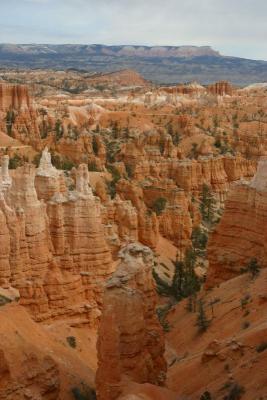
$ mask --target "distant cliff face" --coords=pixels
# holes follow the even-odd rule
[[[37,44],[30,45],[16,44],[18,45],[6,44],[2,44],[0,47],[0,53],[11,54],[38,55],[60,54],[85,55],[100,55],[120,57],[120,56],[141,57],[183,57],[206,56],[220,56],[219,52],[214,50],[209,46],[149,46],[127,45],[110,46],[102,45],[41,45]]]

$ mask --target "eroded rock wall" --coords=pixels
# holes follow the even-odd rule
[[[13,172],[11,178],[6,167],[7,157],[3,160],[1,173],[0,204],[1,231],[0,238],[1,248],[0,255],[1,265],[0,272],[1,286],[18,288],[20,293],[20,303],[28,309],[36,321],[50,321],[54,319],[65,318],[71,319],[79,323],[96,323],[102,302],[103,286],[106,279],[113,271],[113,263],[110,250],[106,242],[101,216],[100,203],[99,199],[94,196],[89,185],[87,166],[82,165],[73,172],[75,180],[75,190],[69,191],[66,186],[63,175],[52,166],[50,153],[45,149],[37,173],[33,166],[26,164]]]
[[[164,342],[163,333],[155,312],[156,296],[152,274],[153,260],[153,253],[149,248],[137,243],[131,243],[120,251],[121,264],[106,284],[103,309],[99,331],[98,344],[98,368],[96,377],[97,395],[100,400],[116,400],[122,392],[124,384],[129,381],[140,383],[148,382],[157,385],[162,385],[165,379],[166,365],[164,358]]]
[[[266,229],[267,211],[267,161],[264,159],[259,162],[257,173],[250,184],[244,181],[234,184],[231,189],[225,205],[225,210],[220,222],[211,235],[208,246],[209,269],[208,272],[207,285],[212,286],[216,284],[229,279],[241,273],[251,259],[256,258],[263,267],[266,265],[266,245],[267,233]]]

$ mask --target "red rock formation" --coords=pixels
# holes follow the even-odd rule
[[[138,216],[138,233],[139,241],[144,244],[152,248],[155,248],[158,240],[159,231],[157,218],[154,212],[149,213],[147,209],[143,200],[144,196],[142,188],[136,184],[125,180],[121,180],[117,186],[117,191],[123,200],[131,200],[132,204],[136,208]]]
[[[208,90],[211,94],[216,95],[222,96],[226,95],[230,95],[230,97],[233,93],[233,88],[231,84],[229,82],[225,81],[220,81],[208,86]]]
[[[134,243],[125,247],[120,254],[121,262],[111,279],[107,282],[98,340],[98,369],[96,377],[97,393],[100,400],[116,400],[122,392],[124,384],[128,381],[139,383],[149,383],[160,385],[164,383],[166,367],[163,356],[164,350],[163,334],[155,313],[156,297],[152,275],[153,261],[153,254],[149,248]]]
[[[29,94],[27,86],[6,84],[0,84],[0,128],[3,132],[7,132],[9,135],[25,144],[30,144],[37,148],[40,146],[40,136],[37,118],[37,114]]]
[[[63,318],[78,318],[80,322],[95,324],[102,300],[103,284],[113,270],[113,266],[110,251],[105,240],[104,229],[101,219],[100,202],[93,194],[88,184],[89,174],[86,166],[81,165],[75,172],[76,189],[68,193],[63,175],[52,166],[50,154],[45,149],[35,178],[36,172],[34,166],[26,165],[16,170],[12,176],[12,185],[4,162],[2,168],[2,174],[0,208],[1,229],[0,240],[1,245],[0,256],[0,273],[1,285],[7,287],[11,285],[19,289],[21,298],[20,303],[29,309],[35,319],[39,321]]]
[[[251,183],[240,182],[233,185],[230,192],[225,205],[225,210],[221,221],[212,234],[209,241],[208,251],[209,265],[207,285],[212,286],[223,281],[231,278],[241,273],[242,268],[244,268],[251,258],[255,257],[263,267],[266,265],[266,241],[267,233],[265,228],[267,215],[267,193],[266,189],[267,173],[267,167],[266,160],[261,160],[259,164],[257,172]]]
[[[0,111],[15,110],[23,110],[31,108],[31,102],[27,86],[22,85],[0,84]]]

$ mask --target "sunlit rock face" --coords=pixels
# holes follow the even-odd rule
[[[30,144],[39,149],[41,141],[37,116],[37,112],[27,86],[2,83],[0,83],[0,131],[4,132],[25,144]]]
[[[72,318],[81,323],[87,323],[96,324],[102,302],[103,284],[113,270],[113,264],[110,250],[106,242],[101,218],[100,205],[99,199],[95,197],[89,184],[89,177],[86,165],[80,165],[73,173],[75,180],[75,186],[73,191],[69,191],[66,186],[63,173],[57,170],[52,166],[49,151],[44,149],[38,170],[27,163],[13,172],[11,178],[7,167],[8,163],[8,157],[4,157],[2,161],[0,193],[0,217],[1,221],[0,238],[1,247],[0,254],[0,274],[1,286],[18,288],[20,295],[20,303],[29,309],[35,320],[39,321],[63,318]]]

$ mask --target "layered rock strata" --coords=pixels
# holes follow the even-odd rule
[[[231,189],[225,205],[225,210],[222,219],[210,237],[208,248],[209,267],[208,274],[207,285],[212,286],[225,280],[230,279],[241,273],[252,258],[256,258],[263,268],[266,264],[266,246],[267,232],[265,228],[267,219],[267,161],[265,157],[259,162],[257,172],[251,183],[241,181],[233,185]]]
[[[150,249],[137,243],[132,243],[123,248],[119,255],[121,262],[116,271],[106,284],[103,309],[99,331],[98,346],[98,368],[96,378],[97,392],[99,400],[110,400],[117,399],[122,392],[124,384],[130,381],[138,383],[151,383],[157,385],[162,385],[165,379],[166,365],[164,358],[164,342],[162,330],[155,312],[156,296],[152,274],[153,262],[153,254]]]
[[[37,148],[40,148],[40,143],[41,139],[39,129],[37,113],[30,96],[27,86],[21,85],[13,85],[4,83],[0,85],[0,130],[7,133],[10,136],[26,144],[30,144]]]
[[[73,173],[75,180],[75,187],[73,191],[68,191],[62,172],[57,171],[51,164],[51,157],[45,148],[37,173],[34,167],[28,164],[17,169],[10,179],[7,167],[8,159],[4,157],[1,173],[0,208],[1,229],[0,240],[0,278],[1,286],[7,288],[12,286],[18,289],[20,293],[20,303],[28,308],[35,320],[40,321],[62,318],[76,320],[82,323],[95,322],[98,317],[102,301],[103,284],[113,270],[113,264],[110,251],[106,242],[101,218],[100,201],[93,194],[89,184],[89,176],[87,166],[81,165]]]

